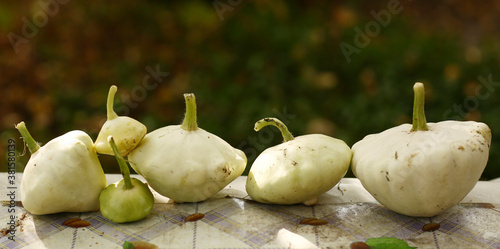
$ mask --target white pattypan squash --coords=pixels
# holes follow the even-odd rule
[[[267,125],[272,124],[279,128],[283,135],[285,141],[281,144],[264,150],[255,160],[247,177],[246,190],[250,197],[257,202],[279,204],[292,204],[303,203],[307,205],[312,205],[316,204],[318,196],[326,192],[336,185],[346,173],[350,164],[352,152],[344,141],[320,134],[314,134],[299,136],[294,138],[282,122],[274,118],[265,118],[255,123],[255,131]]]
[[[83,212],[99,210],[99,194],[106,186],[106,179],[94,148],[92,139],[84,132],[75,130],[53,139],[41,148],[32,138],[23,121],[16,126],[24,138],[32,154],[24,170],[21,185],[21,200],[24,208],[31,213],[37,215],[50,214],[62,212]]]
[[[486,124],[478,122],[445,121],[437,123],[426,123],[424,111],[424,93],[423,84],[417,82],[414,87],[415,95],[413,125],[405,124],[386,130],[378,134],[369,135],[353,145],[352,171],[376,200],[389,209],[405,215],[419,217],[430,217],[441,213],[458,204],[472,189],[479,179],[488,161],[489,149],[491,141],[491,131]]]
[[[148,133],[141,142],[128,156],[131,167],[145,178],[150,186],[159,193],[177,202],[195,202],[202,201],[214,195],[242,174],[246,166],[247,158],[242,151],[234,148],[221,138],[198,127],[196,121],[196,106],[194,94],[185,94],[186,106],[186,115],[182,124],[167,126]]]
[[[113,109],[113,103],[114,97],[117,91],[117,87],[113,84],[109,90],[107,101],[107,120],[103,125],[95,142],[96,151],[101,154],[114,155],[113,151],[108,141],[108,136],[113,136],[117,146],[122,155],[125,156],[138,145],[147,132],[147,127],[135,119],[125,116],[118,116]]]

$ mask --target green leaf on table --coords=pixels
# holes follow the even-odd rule
[[[133,249],[135,248],[133,244],[127,241],[125,241],[123,245],[123,249]]]
[[[413,249],[418,247],[410,247],[404,240],[395,238],[393,237],[382,237],[380,238],[372,238],[368,239],[365,243],[370,246],[371,249]]]

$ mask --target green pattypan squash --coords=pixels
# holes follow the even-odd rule
[[[117,183],[111,184],[102,191],[99,198],[100,202],[100,210],[103,216],[116,223],[121,223],[137,221],[142,219],[148,215],[152,209],[154,204],[154,197],[148,186],[141,181],[130,177],[130,172],[127,164],[116,145],[112,136],[108,136],[108,140],[113,150],[122,174],[124,178]]]

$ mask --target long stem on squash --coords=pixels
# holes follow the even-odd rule
[[[24,122],[25,121],[23,121],[18,124],[15,127],[20,133],[26,143],[31,154],[35,153],[40,147],[40,146],[34,139],[29,132]]]
[[[107,100],[107,105],[106,103],[107,109],[107,120],[111,120],[117,118],[118,116],[114,110],[113,108],[114,102],[114,98],[117,91],[117,87],[114,85],[112,85],[109,90]]]
[[[424,108],[425,102],[425,95],[424,86],[422,83],[416,82],[413,87],[414,91],[414,96],[413,117],[413,123],[411,131],[427,131],[428,129],[427,123],[426,120]]]
[[[186,111],[185,115],[181,128],[187,131],[194,131],[198,129],[197,122],[197,109],[195,95],[192,93],[185,93],[184,96],[186,104]]]
[[[124,186],[125,189],[131,189],[135,186],[131,183],[130,175],[130,171],[126,162],[116,145],[112,136],[108,136],[108,142],[109,142],[112,149],[119,165],[122,176],[123,176],[125,185]]]
[[[259,131],[262,128],[268,125],[272,125],[278,128],[283,136],[284,142],[286,142],[294,139],[294,138],[286,126],[283,122],[276,118],[265,118],[256,122],[254,128],[255,131]]]

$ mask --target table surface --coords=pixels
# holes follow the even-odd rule
[[[500,248],[500,179],[491,181],[480,181],[461,203],[441,215],[430,218],[414,218],[394,213],[377,203],[356,178],[344,178],[338,185],[319,197],[318,204],[313,206],[297,205],[270,205],[260,204],[250,200],[245,191],[246,177],[240,177],[214,196],[201,203],[174,203],[155,192],[155,205],[150,215],[141,221],[124,224],[116,224],[107,220],[98,212],[76,213],[65,213],[38,216],[29,214],[20,206],[14,208],[17,222],[14,240],[10,240],[7,235],[0,237],[0,246],[7,248],[122,248],[124,241],[145,241],[156,245],[160,248],[348,248],[352,242],[381,237],[394,237],[405,240],[409,245],[421,248]],[[20,196],[19,189],[7,188],[20,186],[21,173],[16,174],[16,185],[7,185],[7,173],[0,173],[0,192],[3,205],[0,211],[0,227],[6,232],[10,218],[7,203],[9,191],[15,190],[17,200]],[[73,228],[60,225],[66,220],[74,217],[89,221],[92,226],[80,228]],[[328,221],[327,225],[315,226],[299,224],[302,219],[314,217]],[[422,226],[430,222],[439,223],[441,228],[432,232],[422,232]],[[185,217],[195,213],[203,213],[206,217],[195,222],[184,222]],[[109,184],[121,180],[121,174],[106,175]],[[144,180],[141,176],[134,175],[134,177]]]

